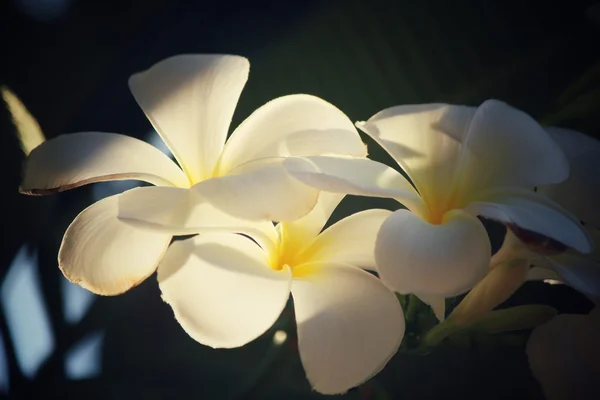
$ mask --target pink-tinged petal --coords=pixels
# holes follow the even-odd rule
[[[588,400],[600,398],[600,346],[598,340],[600,336],[600,308],[596,307],[589,315],[569,314],[559,315],[548,322],[534,329],[528,341],[526,349],[530,367],[534,376],[539,381],[547,400]]]
[[[334,394],[343,393],[350,389],[363,383],[383,369],[392,356],[396,353],[403,337],[405,329],[403,313],[395,295],[378,279],[367,272],[347,265],[322,263],[312,263],[305,266],[316,272],[301,278],[294,278],[292,288],[298,333],[298,344],[300,357],[310,383],[316,391],[325,394]]]
[[[419,195],[409,182],[397,171],[381,163],[364,158],[317,156],[311,157],[295,157],[285,159],[284,164],[289,173],[299,180],[308,185],[324,191],[338,193],[375,197],[392,198],[397,200],[413,211],[422,215],[426,213],[424,204]]]
[[[273,159],[264,159],[245,164],[233,170],[230,174],[214,178],[198,183],[192,189],[205,199],[224,212],[239,218],[251,220],[290,221],[304,216],[314,208],[318,200],[319,191],[302,183],[289,174],[283,166],[284,158],[275,158]]]
[[[193,190],[177,188],[157,187],[142,187],[129,190],[119,196],[119,208],[118,213],[119,219],[130,225],[152,231],[167,233],[173,235],[186,235],[216,230],[248,234],[269,252],[278,241],[273,224],[269,221],[251,221],[237,218],[220,210]]]
[[[472,107],[443,104],[423,104],[398,106],[386,109],[376,114],[365,122],[358,122],[357,126],[381,145],[395,160],[409,176],[427,203],[433,205],[435,209],[444,208],[452,193],[463,141],[476,109]]]
[[[381,209],[372,209],[359,212],[342,219],[324,231],[300,253],[299,258],[306,262],[326,262],[347,264],[375,271],[375,242],[378,233],[383,223],[393,212]]]
[[[222,151],[233,114],[249,73],[249,62],[243,56],[204,54],[202,55],[178,55],[159,62],[147,70],[133,75],[129,80],[129,87],[136,100],[156,130],[161,136],[193,183],[212,176],[215,165]]]
[[[268,255],[262,249],[249,239],[235,234],[209,233],[197,236],[191,239],[176,242],[169,248],[158,269],[158,278],[163,300],[171,306],[177,320],[188,334],[199,343],[215,348],[233,348],[242,346],[252,341],[269,329],[277,319],[285,306],[290,294],[291,272],[288,268],[278,271],[269,268]]]
[[[155,271],[160,260],[171,240],[171,235],[158,232],[150,232],[127,225],[117,219],[119,194],[102,199],[88,207],[78,215],[68,228],[63,238],[58,257],[59,266],[66,278],[92,292],[102,295],[115,295],[123,293],[142,282]]]
[[[274,99],[258,109],[235,130],[227,142],[219,166],[219,175],[225,174],[240,165],[257,159],[277,157],[321,155],[327,154],[363,157],[367,155],[367,150],[353,124],[344,113],[331,104],[317,97],[303,94],[295,94]]]
[[[519,187],[532,188],[536,186],[560,182],[568,177],[569,167],[566,157],[560,148],[537,122],[525,113],[497,100],[488,100],[481,105],[473,117],[462,151],[460,177],[463,193],[467,195],[492,187]]]
[[[491,247],[486,231],[480,221],[461,210],[454,210],[445,214],[441,225],[430,224],[407,210],[397,210],[383,224],[376,239],[375,256],[380,277],[390,287],[402,294],[413,293],[421,295],[435,295],[449,297],[458,295],[470,289],[485,276],[490,261]]]
[[[141,180],[157,185],[187,187],[189,183],[185,175],[174,162],[156,148],[140,140],[120,134],[96,132],[87,132],[62,135],[46,141],[32,151],[26,161],[23,180],[20,187],[22,193],[37,195],[50,194],[78,187],[90,183],[114,180]]]
[[[575,249],[583,253],[588,253],[592,251],[592,240],[578,220],[568,212],[544,196],[528,191],[505,190],[493,193],[481,197],[481,201],[477,201],[468,205],[465,210],[475,215],[480,215],[498,221],[515,225],[519,228],[539,234],[552,239],[564,245]]]
[[[600,199],[600,174],[592,172],[600,170],[600,141],[576,131],[560,128],[548,127],[546,129],[552,138],[557,142],[564,152],[570,164],[570,173],[567,180],[558,184],[538,187],[538,192],[544,194],[571,212],[578,218],[600,229],[600,210],[598,206]]]

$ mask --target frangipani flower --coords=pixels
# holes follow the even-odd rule
[[[256,338],[272,326],[284,308],[291,292],[294,302],[300,356],[308,378],[315,390],[327,394],[341,393],[365,381],[381,370],[397,350],[404,334],[404,317],[396,296],[379,279],[358,267],[374,268],[374,243],[377,232],[390,211],[375,209],[359,212],[340,221],[319,233],[343,195],[322,193],[316,207],[306,216],[296,221],[279,223],[276,227],[269,223],[256,223],[251,236],[256,242],[236,233],[210,232],[171,244],[158,268],[158,279],[163,298],[173,309],[176,318],[187,333],[198,342],[216,348],[230,348],[242,346]]]
[[[235,107],[248,76],[249,64],[244,57],[224,55],[183,55],[169,58],[130,78],[129,86],[138,103],[177,159],[178,165],[157,149],[135,138],[113,133],[87,132],[59,136],[40,145],[29,155],[20,191],[29,194],[49,194],[100,181],[133,179],[147,182],[157,186],[139,188],[100,200],[80,213],[66,231],[59,253],[59,266],[68,279],[98,294],[111,295],[125,292],[152,274],[175,233],[167,229],[171,225],[183,226],[189,221],[200,227],[245,225],[247,219],[295,219],[309,212],[317,201],[318,191],[307,187],[289,176],[281,166],[282,158],[290,155],[331,154],[366,156],[366,149],[353,125],[343,113],[330,104],[314,96],[294,95],[277,98],[257,110],[235,130],[226,145],[225,140]],[[142,230],[118,219],[118,215],[134,219],[150,212],[164,224],[162,231]]]
[[[529,364],[534,376],[540,383],[546,398],[550,400],[591,400],[600,398],[600,332],[600,307],[595,307],[588,315],[570,314],[559,315],[548,322],[534,329],[527,343],[527,353]]]
[[[552,138],[560,145],[568,159],[571,167],[571,171],[568,179],[558,184],[538,187],[538,192],[542,193],[572,212],[583,222],[588,233],[595,245],[595,252],[591,254],[579,254],[567,248],[563,243],[511,226],[508,230],[502,247],[492,260],[492,267],[509,260],[520,259],[527,260],[529,265],[534,265],[528,272],[526,278],[530,280],[545,280],[550,283],[559,282],[566,283],[596,302],[600,301],[600,232],[600,212],[598,208],[600,197],[600,180],[597,173],[600,169],[600,142],[581,133],[567,129],[551,127],[547,129]]]
[[[414,187],[398,171],[373,161],[353,158],[311,157],[287,160],[284,164],[290,173],[303,182],[319,189],[352,194],[394,198],[408,207],[394,212],[383,224],[376,243],[377,269],[383,281],[399,293],[413,293],[432,306],[439,318],[444,316],[444,298],[458,295],[471,289],[486,273],[490,264],[491,248],[486,231],[477,217],[479,215],[543,234],[582,252],[591,251],[589,239],[578,222],[567,212],[543,196],[532,191],[532,187],[560,182],[568,176],[568,163],[560,148],[534,120],[524,113],[496,100],[488,100],[478,108],[440,104],[399,106],[381,111],[366,122],[357,123],[358,127],[369,135],[385,149],[408,175]]]

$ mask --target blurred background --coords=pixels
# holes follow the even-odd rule
[[[498,98],[526,111],[544,123],[575,128],[598,138],[600,131],[600,8],[594,1],[466,0],[303,0],[269,1],[253,0],[187,1],[161,0],[1,0],[0,5],[0,84],[13,91],[37,121],[47,138],[76,131],[120,132],[146,140],[168,152],[127,90],[127,77],[166,57],[182,53],[232,53],[249,57],[252,70],[234,117],[233,127],[270,98],[292,93],[311,93],[334,103],[354,120],[364,120],[381,109],[398,104],[444,102],[477,105],[487,98]],[[66,281],[58,269],[56,258],[62,235],[72,219],[92,202],[136,185],[129,182],[96,184],[48,197],[28,197],[17,193],[24,158],[7,107],[0,107],[0,158],[2,178],[2,236],[0,258],[0,395],[14,399],[60,398],[147,399],[326,398],[311,391],[299,361],[295,341],[292,308],[286,310],[277,325],[251,344],[235,350],[213,350],[197,344],[178,326],[169,307],[161,301],[155,278],[118,297],[97,297]],[[543,398],[540,388],[529,371],[523,343],[498,343],[443,346],[426,356],[398,354],[376,378],[340,397],[350,399],[401,399],[458,398],[466,399]],[[592,304],[568,287],[529,282],[510,300],[510,304],[547,303],[561,312],[587,312]],[[375,199],[347,198],[336,212],[336,219],[363,208],[394,208],[394,203]],[[390,159],[366,137],[373,159],[389,163]]]

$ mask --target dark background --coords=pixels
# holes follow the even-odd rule
[[[15,92],[38,121],[47,139],[66,132],[93,130],[122,133],[149,140],[150,126],[127,89],[127,77],[166,57],[181,53],[234,53],[250,58],[251,74],[235,114],[233,127],[270,98],[292,93],[311,93],[334,103],[354,120],[364,120],[382,108],[405,103],[446,102],[476,105],[489,97],[504,100],[545,122],[579,129],[599,137],[600,25],[592,1],[458,0],[234,1],[104,0],[0,0],[0,83]],[[244,349],[212,350],[192,341],[176,323],[168,306],[161,301],[154,277],[125,295],[112,298],[90,296],[65,281],[57,267],[56,256],[63,232],[75,215],[100,196],[125,186],[101,184],[40,199],[17,194],[23,159],[8,111],[1,107],[2,249],[0,256],[0,393],[15,398],[141,398],[146,399],[321,398],[308,387],[294,345],[292,310],[286,310],[278,325]],[[530,374],[523,346],[445,346],[426,356],[397,355],[377,378],[345,395],[350,399],[383,399],[460,398],[464,399],[543,398],[539,387]],[[562,312],[586,312],[591,305],[569,288],[530,283],[518,292],[511,303],[548,303]],[[393,207],[393,203],[372,199],[353,198],[345,200],[336,217],[367,207]],[[276,329],[286,329],[289,338],[281,347],[271,344]],[[365,138],[374,159],[389,162],[385,154]]]

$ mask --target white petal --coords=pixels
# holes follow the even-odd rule
[[[307,245],[313,241],[318,235],[329,219],[334,210],[345,196],[344,194],[320,192],[318,196],[318,200],[314,208],[308,214],[303,217],[293,221],[282,222],[278,224],[279,235],[285,248],[281,250],[283,253],[297,255]]]
[[[220,174],[225,174],[241,164],[262,158],[332,154],[351,156],[366,156],[367,150],[353,124],[344,113],[331,104],[317,97],[303,94],[295,94],[274,99],[257,110],[235,130],[226,144],[219,168]]]
[[[309,381],[316,391],[326,394],[342,393],[364,382],[379,372],[396,352],[404,335],[405,325],[402,310],[395,295],[376,278],[367,272],[349,266],[332,264],[306,264],[319,271],[301,279],[294,279],[292,283],[292,292],[298,332],[298,344],[300,356]]]
[[[257,338],[273,325],[284,308],[289,297],[291,277],[289,269],[277,271],[269,267],[267,254],[258,246],[250,240],[242,236],[233,234],[210,233],[197,236],[191,239],[176,242],[169,248],[158,269],[158,278],[163,300],[171,306],[178,322],[191,337],[202,344],[215,348],[232,348],[242,346]]]
[[[558,256],[548,258],[550,265],[558,274],[561,280],[567,284],[596,302],[600,301],[600,263],[592,261],[580,256],[575,256],[567,254],[563,254]]]
[[[352,158],[317,156],[311,157],[297,157],[284,159],[284,167],[296,178],[308,185],[324,191],[339,193],[376,197],[393,198],[399,201],[414,212],[425,213],[423,202],[411,184],[397,171],[381,163],[364,158]]]
[[[445,301],[445,296],[436,295],[420,294],[415,295],[423,302],[431,307],[436,317],[440,322],[445,320],[445,314],[446,310]]]
[[[383,222],[391,215],[391,211],[380,209],[372,209],[359,212],[342,219],[322,232],[299,256],[304,262],[321,262],[342,263],[373,270],[375,269],[375,240]]]
[[[94,182],[134,179],[148,182],[156,185],[177,186],[189,186],[187,179],[178,166],[159,150],[140,140],[119,134],[96,132],[87,132],[62,135],[43,143],[32,151],[27,159],[20,191],[29,194],[48,194],[70,189]]]
[[[119,219],[131,225],[148,230],[168,233],[172,235],[184,235],[215,230],[243,233],[249,235],[256,240],[267,250],[271,249],[278,240],[273,224],[269,221],[250,221],[234,217],[222,211],[202,197],[194,190],[178,188],[156,187],[142,187],[129,190],[119,196],[119,208],[118,213]]]
[[[563,149],[570,164],[570,173],[567,180],[558,184],[538,187],[538,192],[546,195],[571,212],[580,219],[595,226],[600,228],[600,210],[597,205],[600,201],[600,174],[590,171],[600,171],[600,141],[578,132],[560,128],[546,128],[550,135],[559,145]]]
[[[463,140],[476,109],[471,107],[442,104],[423,104],[398,106],[386,109],[376,114],[366,122],[360,122],[356,125],[381,145],[407,173],[425,200],[436,208],[443,208],[452,192]]]
[[[171,235],[137,229],[117,220],[119,194],[98,201],[80,213],[71,224],[65,233],[59,252],[58,260],[60,268],[67,279],[97,294],[106,295],[114,295],[122,293],[139,284],[154,272],[171,239]]]
[[[194,183],[211,176],[216,163],[222,151],[233,114],[243,88],[248,78],[249,68],[249,61],[241,56],[204,54],[202,55],[179,55],[161,61],[145,71],[133,75],[129,81],[129,86],[136,100],[156,130],[166,143],[184,170]]]
[[[482,197],[482,201],[473,202],[464,209],[474,215],[481,215],[505,223],[512,223],[521,228],[546,236],[583,253],[589,253],[592,249],[592,241],[588,234],[578,220],[565,210],[545,197],[529,191],[501,191]]]
[[[406,210],[397,210],[383,224],[376,241],[375,254],[379,275],[384,282],[399,293],[413,293],[423,295],[437,295],[449,297],[463,293],[470,289],[485,276],[490,261],[491,247],[485,228],[477,219],[460,210],[454,210],[446,213],[442,224],[433,225]]]
[[[231,174],[210,179],[199,183],[192,188],[219,209],[236,217],[253,220],[268,220],[279,221],[294,220],[307,214],[316,205],[319,191],[302,183],[290,175],[283,166],[284,158],[265,159],[245,164],[235,169]]]
[[[561,149],[535,120],[523,112],[497,100],[488,100],[479,107],[472,120],[463,148],[461,163],[460,177],[466,193],[472,193],[490,187],[531,187],[560,182],[566,179],[569,172],[568,163]]]

